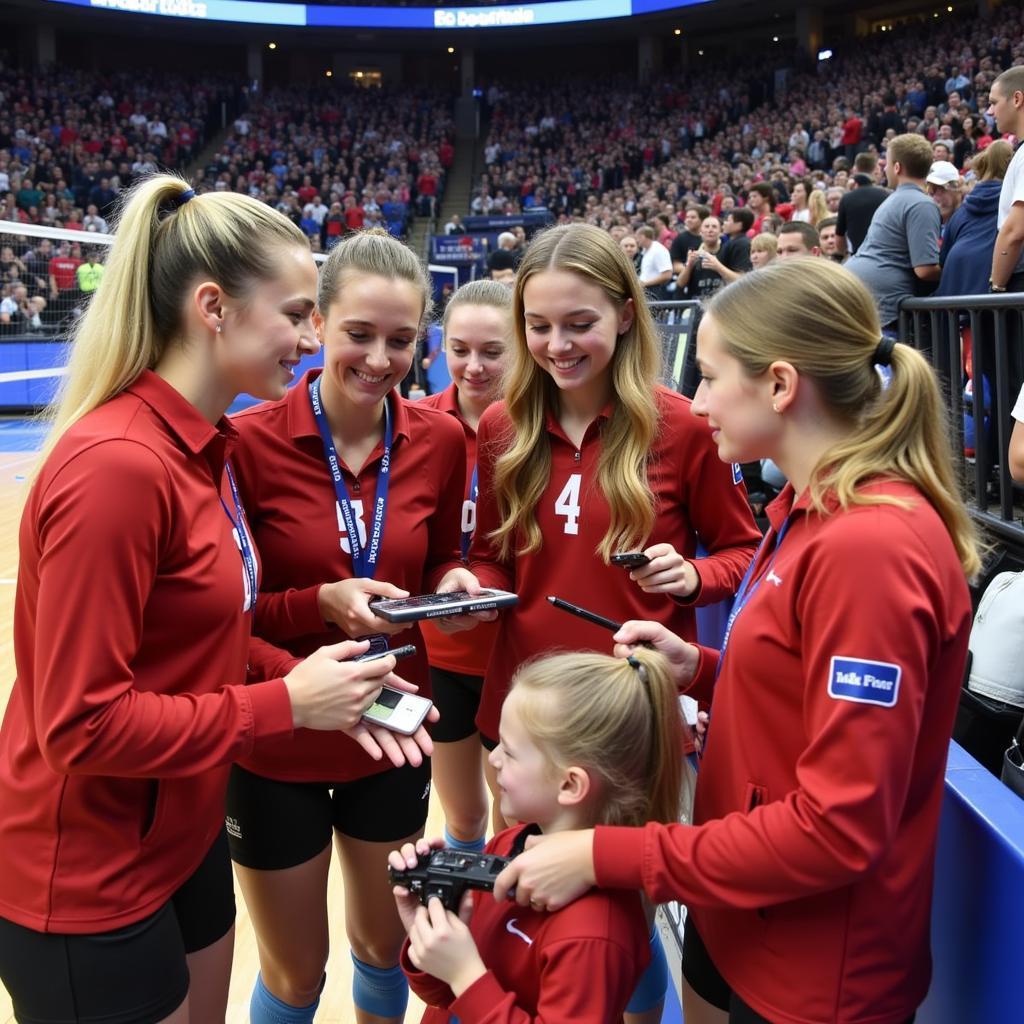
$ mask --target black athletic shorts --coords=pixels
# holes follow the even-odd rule
[[[440,720],[430,727],[431,738],[437,742],[457,742],[474,735],[477,731],[475,719],[479,706],[483,682],[483,677],[456,672],[431,666],[430,671],[433,702],[440,712]]]
[[[728,1024],[773,1024],[768,1019],[758,1014],[733,992],[714,964],[696,928],[692,918],[688,916],[685,923],[682,957],[682,973],[689,985],[701,998],[721,1010],[729,1013]],[[913,1013],[904,1024],[913,1024],[915,1017]]]
[[[232,860],[243,866],[259,870],[281,870],[307,862],[330,844],[334,830],[352,838],[370,842],[392,842],[414,834],[425,826],[430,792],[430,761],[427,757],[419,768],[406,765],[346,783],[278,781],[260,776],[234,765],[230,774],[226,808],[226,824]]]
[[[21,1024],[155,1024],[169,1016],[184,1002],[189,990],[189,974],[185,957],[224,937],[234,923],[235,909],[232,875],[226,839],[222,830],[201,865],[161,909],[143,920],[110,932],[69,935],[39,932],[0,918],[0,979],[11,995],[15,1017]]]

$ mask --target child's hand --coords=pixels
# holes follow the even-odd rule
[[[443,848],[445,844],[441,837],[430,840],[420,837],[415,844],[407,843],[399,850],[392,850],[388,856],[389,865],[396,870],[403,870],[416,867],[420,856],[425,856],[434,848]],[[393,890],[397,908],[403,926],[408,933],[412,927],[417,911],[421,906],[419,897],[411,893],[404,886],[396,885]]]
[[[409,929],[409,957],[417,968],[447,983],[457,997],[485,974],[486,970],[466,923],[457,915],[445,909],[439,899],[431,898],[427,907],[417,907],[412,925]],[[465,901],[459,911],[466,907]]]

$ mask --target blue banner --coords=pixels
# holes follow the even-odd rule
[[[487,251],[483,239],[464,235],[433,235],[431,241],[431,262],[446,265],[469,265],[486,259]]]

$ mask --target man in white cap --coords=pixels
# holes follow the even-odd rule
[[[959,208],[963,197],[959,172],[953,163],[943,160],[934,161],[926,178],[926,190],[940,210],[943,236],[947,224],[955,211]]]

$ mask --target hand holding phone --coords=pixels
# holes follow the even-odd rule
[[[364,721],[404,735],[412,735],[421,726],[433,706],[431,701],[424,697],[401,691],[385,685],[372,704],[363,714]]]
[[[646,565],[652,560],[641,551],[630,551],[628,552],[620,552],[612,555],[610,559],[611,564],[617,566],[630,570]]]

